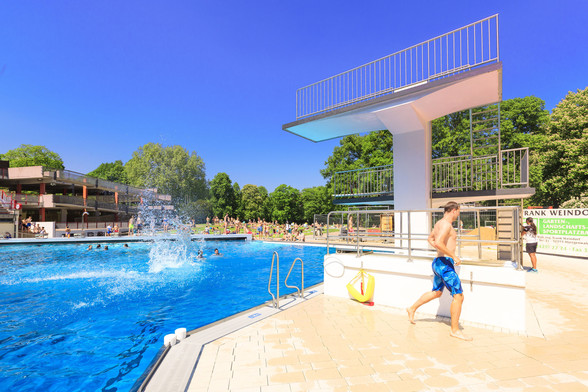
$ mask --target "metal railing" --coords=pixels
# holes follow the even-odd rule
[[[28,194],[12,193],[11,195],[12,199],[22,205],[31,206],[37,206],[42,207],[43,205],[42,197],[40,195],[36,194]]]
[[[499,61],[499,49],[498,14],[489,17],[366,64],[298,89],[296,95],[296,119],[314,115],[416,86],[444,77],[469,70],[482,65]]]
[[[272,260],[268,285],[268,291],[272,298],[272,303],[275,308],[279,308],[279,269],[280,271],[279,262],[279,255],[277,251],[274,251],[272,255]],[[276,292],[277,290],[275,297],[271,290],[271,286],[273,273],[274,269],[274,263],[277,258],[276,269]]]
[[[285,287],[289,288],[293,288],[297,290],[298,295],[302,298],[304,295],[304,263],[302,259],[300,258],[295,258],[291,265],[291,266],[287,275],[284,282]],[[301,266],[301,289],[296,286],[292,286],[288,285],[288,278],[289,278],[294,266],[299,259]]]
[[[9,209],[9,210],[13,208],[14,208],[14,202],[11,196],[3,190],[0,190],[0,208]]]
[[[453,191],[461,191],[499,189],[507,187],[529,187],[529,148],[523,148],[513,149],[501,150],[500,157],[496,154],[477,157],[470,155],[433,159],[432,164],[432,189],[434,193],[439,193]]]
[[[386,165],[364,169],[360,169],[336,172],[333,177],[333,196],[337,198],[340,197],[355,197],[379,195],[393,195],[393,180],[394,176],[393,165]]]
[[[367,250],[400,255],[405,256],[410,261],[416,258],[430,259],[436,257],[437,251],[429,245],[427,239],[437,221],[443,218],[443,209],[427,209],[423,210],[376,210],[354,211],[334,211],[328,214],[326,229],[327,235],[327,255],[332,247],[336,248],[340,251],[349,250],[360,256]],[[521,261],[522,241],[519,228],[521,216],[520,207],[462,207],[459,218],[454,224],[457,234],[457,244],[456,255],[469,263],[498,266],[503,266],[505,261],[515,263],[518,269],[522,268]]]

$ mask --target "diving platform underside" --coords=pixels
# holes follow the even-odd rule
[[[318,142],[353,134],[387,129],[394,135],[423,129],[425,124],[435,119],[451,113],[502,101],[502,62],[497,62],[454,75],[402,89],[391,94],[382,96],[295,121],[281,126],[284,130],[312,141]]]

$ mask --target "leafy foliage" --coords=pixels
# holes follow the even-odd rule
[[[10,161],[10,167],[42,166],[46,169],[53,170],[63,170],[65,167],[62,158],[56,153],[48,149],[44,146],[37,145],[21,144],[18,148],[7,151],[5,154],[0,154],[0,159]]]
[[[321,170],[322,177],[329,180],[335,172],[349,170],[392,164],[393,160],[392,146],[393,146],[392,134],[386,130],[382,130],[369,133],[363,136],[357,135],[346,136],[340,140],[340,146],[335,147],[332,154],[325,163],[325,168]]]
[[[588,87],[583,90],[579,90],[575,93],[569,92],[563,100],[553,109],[545,137],[541,145],[540,155],[538,161],[543,173],[543,181],[539,187],[539,198],[542,204],[557,207],[565,201],[573,199],[581,199],[588,191]]]
[[[302,220],[303,214],[302,204],[300,200],[300,194],[298,190],[288,185],[282,184],[277,187],[269,196],[272,208],[271,217],[272,220],[276,220],[280,223],[284,223],[287,221],[299,222]]]
[[[116,160],[115,162],[109,163],[103,163],[97,168],[93,171],[87,174],[90,176],[106,180],[124,184],[129,184],[129,180],[127,176],[123,162],[120,160]]]
[[[242,194],[243,219],[248,220],[256,220],[259,218],[266,218],[266,211],[264,211],[266,200],[268,196],[265,188],[250,184],[248,184],[243,187]],[[264,192],[259,188],[263,188]]]
[[[190,153],[181,146],[172,146],[164,147],[160,144],[148,143],[134,152],[132,158],[126,163],[125,168],[130,184],[138,187],[157,188],[158,192],[171,195],[175,203],[194,201],[207,198],[208,188],[205,176],[205,166],[203,160],[194,152]]]
[[[314,222],[314,214],[326,214],[333,209],[332,198],[328,188],[324,186],[316,186],[318,187],[306,188],[302,190],[300,197],[303,207],[303,220],[309,223]]]
[[[234,217],[234,214],[237,208],[234,189],[228,174],[221,172],[216,174],[212,181],[210,183],[210,191],[213,214],[222,219],[227,213],[230,217]]]

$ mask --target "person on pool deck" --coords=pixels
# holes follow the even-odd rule
[[[522,231],[526,244],[526,251],[529,255],[532,264],[532,268],[528,272],[538,272],[537,267],[537,259],[536,255],[537,243],[537,228],[533,221],[533,217],[528,217],[526,220],[527,225],[523,227]]]
[[[461,261],[455,254],[457,234],[452,225],[458,217],[460,213],[460,206],[455,202],[448,202],[444,207],[444,217],[436,223],[428,239],[429,244],[437,250],[437,257],[433,260],[432,267],[434,274],[433,290],[425,293],[410,307],[406,309],[409,317],[409,321],[414,324],[414,317],[415,313],[418,308],[434,299],[441,297],[444,287],[450,290],[453,300],[450,307],[451,321],[451,332],[449,336],[468,341],[473,339],[465,335],[459,330],[459,319],[462,307],[464,297],[460,279],[455,270],[453,265],[460,265]]]

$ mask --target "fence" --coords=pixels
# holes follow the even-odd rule
[[[296,94],[296,119],[303,118],[396,92],[471,69],[486,64],[499,61],[498,15],[494,15],[382,58],[299,89]]]
[[[393,195],[393,180],[394,176],[393,169],[393,165],[386,165],[364,169],[359,169],[346,171],[336,172],[333,177],[334,197],[349,197],[368,196],[377,194],[382,195]]]
[[[462,191],[496,189],[514,186],[529,187],[529,152],[528,148],[502,150],[499,154],[476,157],[471,155],[433,159],[432,164],[432,183],[433,192]]]
[[[427,239],[436,222],[443,217],[443,211],[439,209],[428,209],[426,210],[375,210],[353,211],[335,211],[328,214],[325,229],[327,240],[327,249],[343,245],[348,246],[359,256],[367,249],[406,255],[410,261],[415,257],[433,258],[438,252],[428,244]],[[512,262],[520,269],[522,257],[521,238],[519,228],[521,216],[520,207],[461,207],[459,219],[454,223],[457,234],[457,256],[470,263],[499,266]]]

